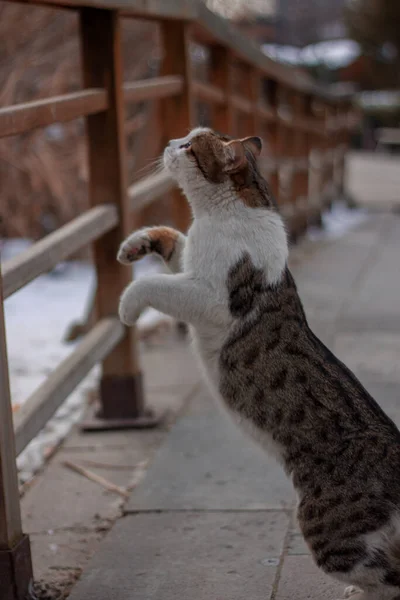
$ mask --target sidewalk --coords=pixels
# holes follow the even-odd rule
[[[203,387],[193,393],[189,404],[158,450],[145,478],[132,494],[121,517],[104,540],[70,596],[72,600],[242,600],[247,597],[252,600],[333,600],[342,596],[343,586],[324,576],[314,566],[292,518],[295,499],[291,485],[280,468],[234,426],[226,416],[218,411]],[[292,252],[291,264],[312,327],[328,346],[352,368],[390,416],[400,424],[400,229],[400,217],[388,214],[374,216],[340,239],[315,243],[304,241]]]

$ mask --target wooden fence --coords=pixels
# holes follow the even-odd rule
[[[184,136],[194,124],[196,103],[204,108],[205,121],[217,130],[232,135],[261,135],[266,143],[261,163],[292,234],[300,234],[312,219],[318,220],[324,207],[343,181],[343,159],[346,147],[351,106],[349,101],[336,99],[323,92],[302,73],[272,62],[221,18],[208,11],[203,4],[190,0],[27,0],[31,3],[76,10],[79,14],[84,89],[75,93],[0,109],[0,137],[15,135],[56,122],[64,122],[83,116],[86,120],[90,180],[89,185],[90,209],[3,265],[0,288],[0,600],[23,600],[32,581],[32,572],[29,539],[22,531],[15,459],[96,363],[103,363],[100,386],[101,418],[109,424],[139,426],[155,424],[146,409],[134,329],[125,329],[117,318],[118,297],[130,280],[131,272],[116,261],[117,249],[122,239],[128,235],[133,211],[141,211],[169,191],[171,217],[177,227],[186,231],[190,218],[187,204],[166,174],[150,175],[128,187],[125,168],[124,109],[127,104],[156,99],[161,112],[159,138],[160,151],[170,138]],[[56,369],[15,415],[13,424],[9,385],[4,321],[3,300],[62,260],[92,243],[97,277],[96,322],[77,348]],[[122,72],[120,18],[139,18],[156,20],[159,24],[163,50],[161,73],[154,79],[123,83]],[[193,79],[191,63],[191,41],[203,45],[206,77],[200,82]]]

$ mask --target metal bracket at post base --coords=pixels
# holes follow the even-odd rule
[[[129,429],[143,429],[156,427],[161,423],[163,415],[157,415],[150,409],[145,407],[142,377],[140,373],[134,376],[106,376],[101,379],[100,386],[100,408],[94,411],[93,416],[86,419],[81,425],[82,431],[99,431]]]
[[[26,600],[29,598],[34,598],[33,593],[33,576],[30,545],[29,538],[26,534],[21,539],[12,549],[6,550],[0,549],[0,600]]]

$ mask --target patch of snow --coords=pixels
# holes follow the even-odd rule
[[[310,65],[324,64],[330,68],[336,69],[347,66],[360,56],[361,52],[359,44],[353,40],[347,39],[342,39],[338,40],[333,40],[325,41],[310,45],[302,49],[301,54],[301,61],[305,64]]]
[[[398,107],[400,104],[400,92],[397,90],[377,90],[373,91],[368,91],[362,92],[357,95],[357,101],[362,108],[367,109],[373,107]]]
[[[369,218],[369,214],[367,210],[363,209],[348,208],[346,204],[338,201],[334,203],[331,209],[322,215],[323,228],[310,227],[307,232],[307,237],[312,241],[317,241],[326,239],[330,240],[340,238],[352,229],[364,222]]]
[[[288,45],[282,45],[270,43],[262,45],[262,49],[265,54],[270,58],[277,61],[289,64],[296,65],[301,64],[301,49],[297,47]]]
[[[42,275],[8,298],[4,303],[11,392],[13,411],[17,412],[29,396],[44,382],[47,377],[74,349],[79,342],[67,343],[62,341],[68,326],[74,321],[81,321],[84,316],[85,307],[89,301],[92,288],[95,284],[95,274],[91,264],[80,262],[66,262],[59,265],[50,273]],[[97,365],[67,399],[40,433],[19,456],[17,462],[22,482],[30,478],[34,472],[41,467],[47,453],[67,435],[73,424],[79,420],[86,407],[88,391],[96,386],[101,370]],[[2,242],[2,262],[6,261],[27,249],[31,243],[27,240],[14,239]],[[161,262],[146,256],[135,268],[135,277],[141,277],[163,270]],[[149,328],[166,318],[152,308],[142,314],[138,324],[139,327]]]
[[[314,66],[319,64],[323,64],[332,69],[342,68],[348,65],[361,55],[360,47],[355,41],[348,39],[340,39],[338,40],[329,40],[310,45],[303,48],[288,45],[272,44],[264,44],[262,47],[263,52],[272,59],[288,64],[302,66]]]

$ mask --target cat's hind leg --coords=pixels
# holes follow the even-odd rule
[[[161,257],[169,269],[173,273],[177,273],[182,271],[182,255],[186,242],[186,238],[182,233],[172,228],[163,226],[161,227],[147,227],[136,231],[123,241],[120,247],[117,257],[118,261],[124,264],[129,265],[146,255],[154,253]]]
[[[365,590],[361,590],[357,587],[353,586],[349,586],[345,588],[343,597],[339,600],[398,600],[400,597],[400,589],[392,588],[384,585],[380,585],[367,588]]]

